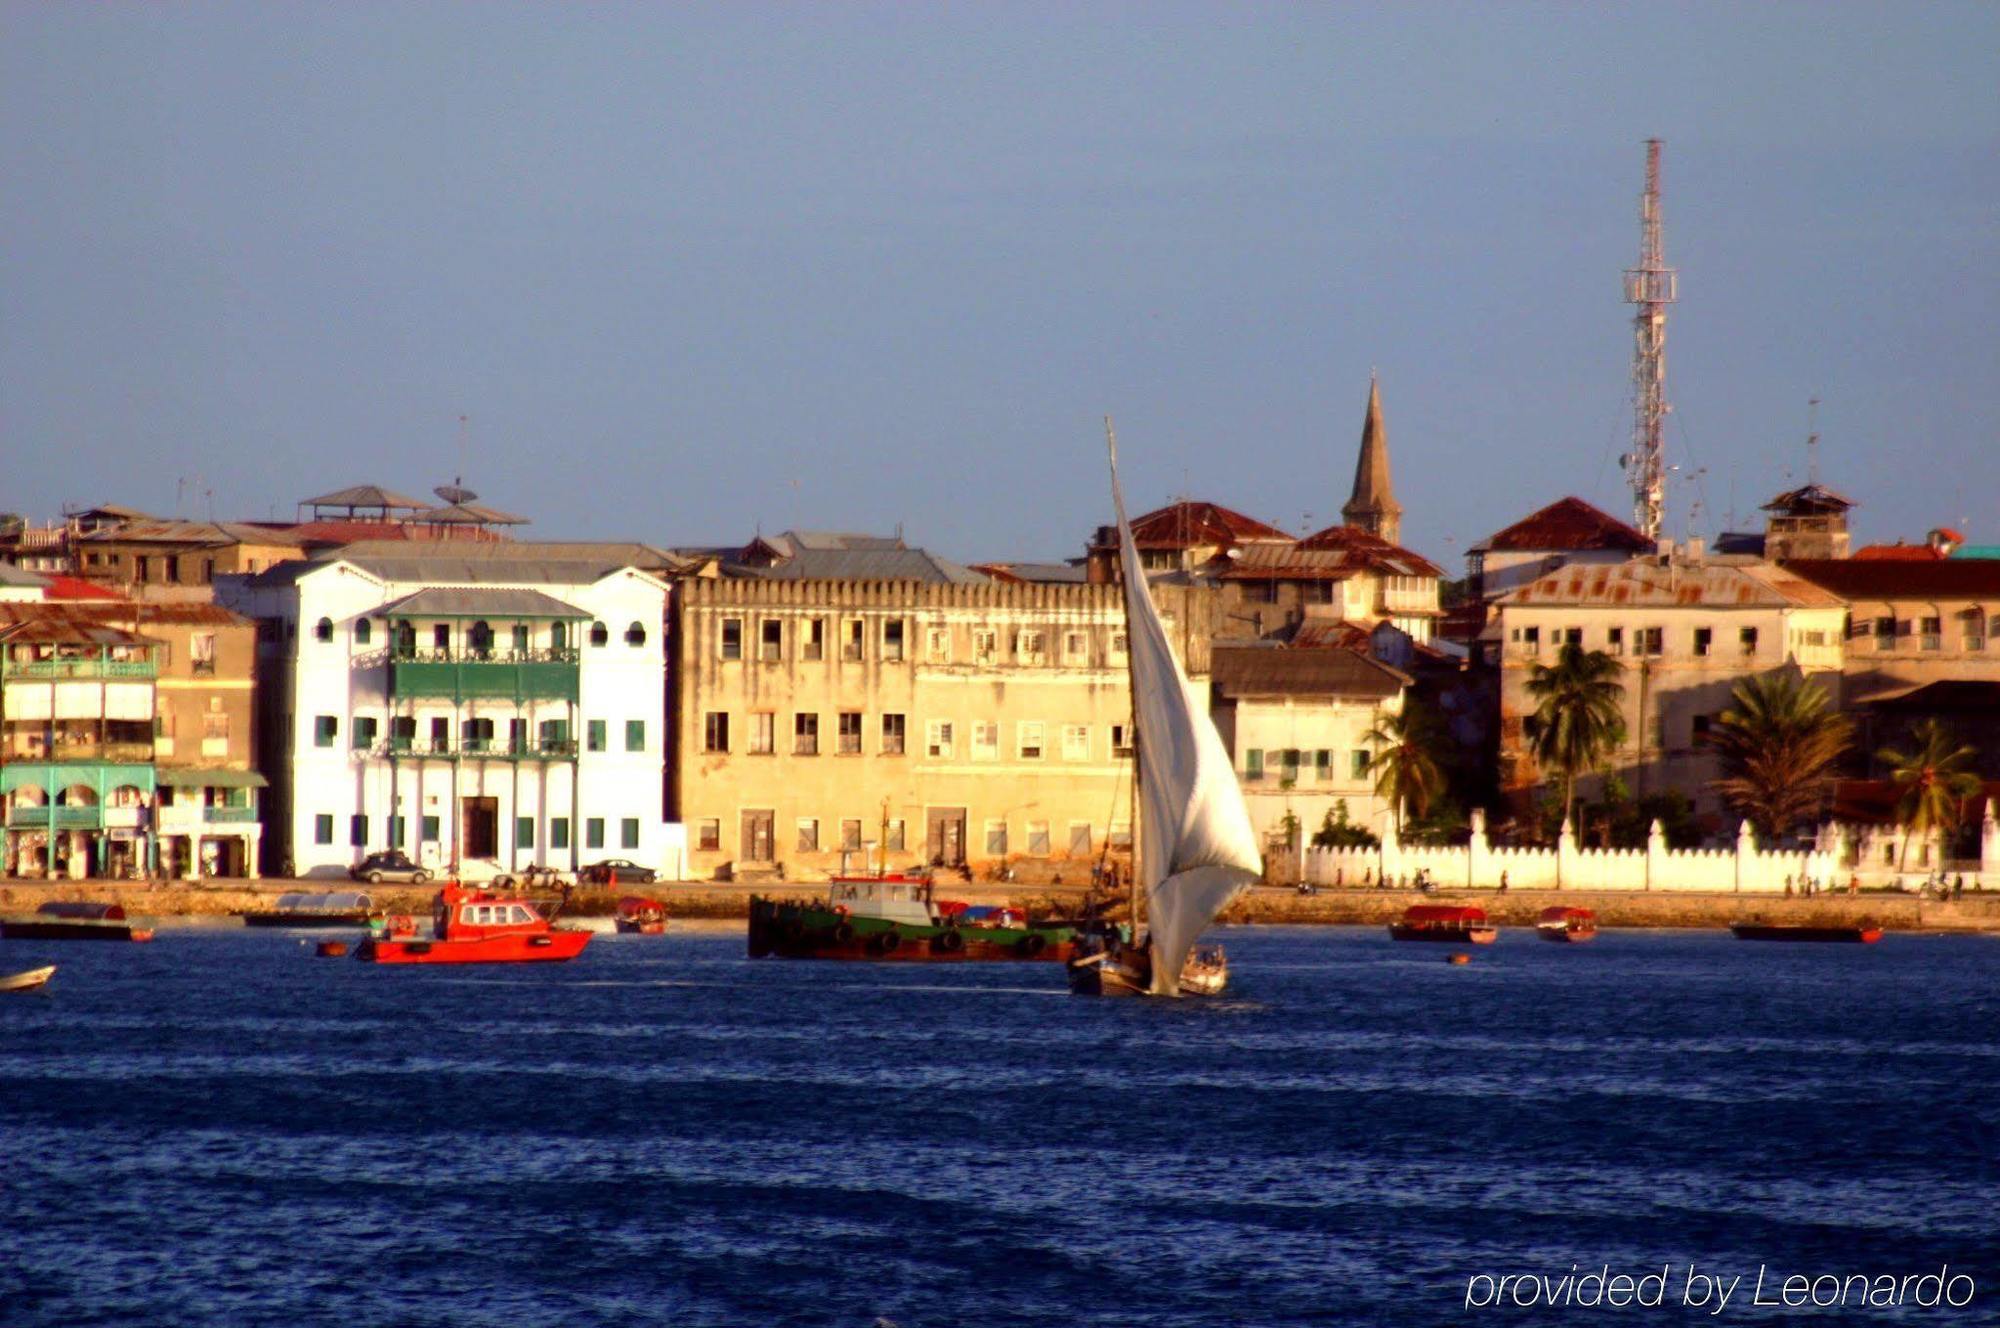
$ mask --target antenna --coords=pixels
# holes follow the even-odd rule
[[[1646,178],[1641,202],[1642,242],[1639,264],[1624,271],[1625,302],[1639,306],[1634,319],[1635,340],[1632,372],[1635,401],[1633,449],[1621,459],[1628,474],[1634,500],[1634,525],[1649,539],[1657,539],[1663,522],[1665,493],[1664,420],[1670,409],[1665,394],[1665,339],[1667,306],[1677,300],[1677,273],[1665,264],[1660,199],[1660,160],[1662,140],[1646,139]]]
[[[1819,484],[1818,453],[1819,436],[1816,425],[1817,407],[1820,399],[1815,396],[1809,399],[1808,405],[1809,409],[1808,435],[1807,442],[1809,483],[1815,485]]]

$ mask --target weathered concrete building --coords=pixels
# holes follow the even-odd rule
[[[1830,592],[1771,564],[1716,563],[1683,553],[1607,566],[1565,566],[1500,597],[1490,635],[1497,645],[1501,672],[1500,773],[1502,790],[1523,798],[1544,779],[1526,745],[1525,722],[1536,706],[1525,688],[1536,664],[1554,664],[1562,646],[1570,642],[1615,656],[1623,666],[1625,743],[1610,764],[1637,793],[1679,789],[1707,813],[1721,806],[1707,785],[1720,771],[1704,740],[1707,729],[1730,702],[1731,688],[1742,678],[1786,666],[1795,666],[1839,697],[1846,607]]]
[[[817,876],[883,856],[893,868],[933,862],[984,873],[1021,865],[1079,880],[1108,839],[1128,838],[1132,826],[1130,708],[1124,610],[1117,586],[964,582],[940,576],[927,580],[710,579],[682,581],[676,597],[676,731],[674,807],[688,826],[694,874]],[[1206,676],[1216,597],[1209,589],[1159,586],[1154,591],[1191,673]]]

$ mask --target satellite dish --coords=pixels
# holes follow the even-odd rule
[[[475,492],[455,484],[435,486],[433,493],[441,499],[450,504],[458,504],[476,500],[478,496]]]

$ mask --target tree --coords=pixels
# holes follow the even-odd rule
[[[1793,667],[1743,679],[1732,690],[1732,702],[1709,732],[1709,742],[1720,758],[1724,776],[1710,784],[1732,809],[1750,820],[1761,835],[1774,840],[1817,817],[1827,805],[1835,765],[1852,740],[1852,722],[1831,707],[1826,693]]]
[[[1374,849],[1380,846],[1379,837],[1366,829],[1351,822],[1346,799],[1338,799],[1332,808],[1325,813],[1322,824],[1312,837],[1312,847],[1319,849],[1359,848]]]
[[[1876,757],[1890,768],[1890,782],[1900,790],[1895,816],[1904,832],[1898,870],[1902,871],[1911,837],[1957,826],[1964,803],[1980,791],[1981,783],[1972,766],[1977,751],[1971,745],[1959,744],[1950,730],[1934,718],[1921,721],[1912,732],[1913,750],[1906,752],[1884,747]]]
[[[1421,817],[1446,786],[1439,754],[1440,727],[1430,712],[1407,702],[1400,713],[1380,715],[1374,728],[1362,739],[1375,750],[1369,765],[1374,774],[1374,792],[1391,804],[1400,838],[1406,804],[1413,816]]]
[[[1573,816],[1576,778],[1594,769],[1623,740],[1625,730],[1621,713],[1624,690],[1620,661],[1601,651],[1585,652],[1579,644],[1564,643],[1554,665],[1535,664],[1525,687],[1538,706],[1525,725],[1531,751],[1542,769],[1559,772],[1563,780],[1565,821]]]

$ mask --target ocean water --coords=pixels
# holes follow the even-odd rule
[[[1379,929],[1250,929],[1227,932],[1237,992],[1223,1001],[1133,1002],[1070,998],[1057,965],[881,966],[746,961],[736,934],[598,938],[574,964],[401,971],[314,957],[302,934],[170,930],[149,946],[0,943],[0,972],[60,962],[47,996],[0,996],[0,1322],[9,1325],[853,1325],[1106,1325],[1795,1322],[2000,1323],[2000,938],[1891,936],[1875,947],[1750,945],[1713,933],[1608,933],[1586,947],[1554,947],[1517,930],[1456,968],[1438,947],[1392,944]],[[1921,1275],[1969,1276],[1969,1305],[1790,1309],[1749,1304],[1760,1267],[1771,1299],[1785,1276]],[[1637,1277],[1666,1270],[1659,1306],[1522,1308],[1486,1305],[1485,1277],[1608,1270]],[[1689,1301],[1689,1265],[1741,1281],[1720,1315]]]

